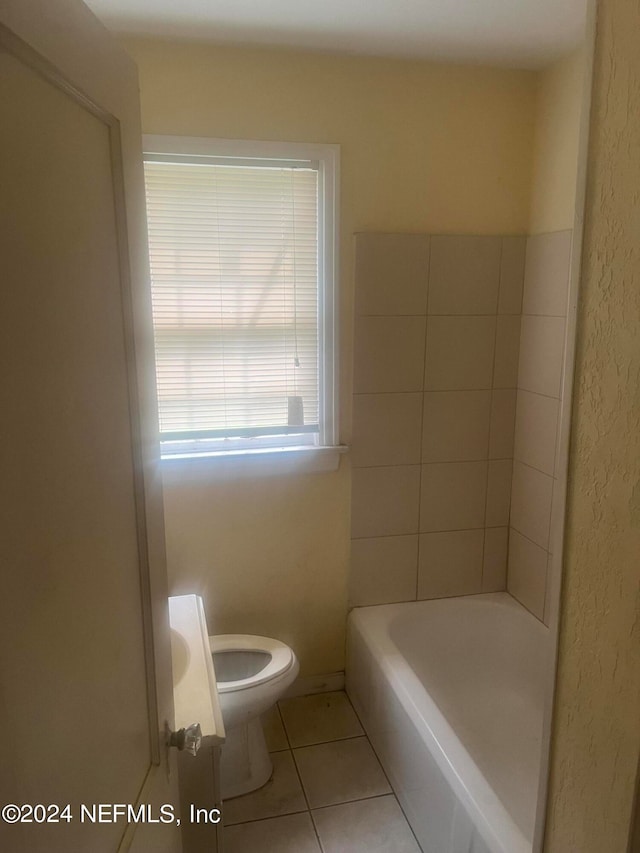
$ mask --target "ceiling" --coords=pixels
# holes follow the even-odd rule
[[[333,52],[493,64],[521,68],[541,68],[579,44],[584,28],[586,0],[320,0],[144,0],[85,0],[107,26],[119,33],[227,43],[285,47]]]

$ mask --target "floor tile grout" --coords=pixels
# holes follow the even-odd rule
[[[295,757],[286,725],[280,706],[278,701],[276,707],[283,729],[291,754],[293,763],[301,790],[307,807],[307,812],[311,821],[318,845],[320,853],[323,853],[323,848],[315,822],[312,815],[309,801]]]
[[[361,735],[353,735],[345,737],[335,738],[330,740],[311,743],[293,747],[291,747],[292,751],[300,750],[320,746],[352,740],[365,739],[369,741],[368,737],[364,733]]]
[[[346,800],[342,800],[338,802],[321,805],[311,808],[311,812],[334,808],[345,805],[373,800],[391,796],[395,799],[397,799],[392,789],[391,790],[383,793],[371,795],[363,797]]]
[[[306,808],[283,812],[278,814],[265,817],[251,818],[244,820],[235,822],[231,824],[227,824],[227,826],[237,826],[262,822],[262,821],[275,819],[298,814],[305,814],[311,811],[307,804]]]
[[[294,747],[291,742],[289,733],[279,702],[275,706],[287,745],[287,747],[270,751],[270,754],[290,753],[298,782],[306,805],[305,809],[284,812],[280,814],[240,821],[228,826],[232,827],[252,824],[294,815],[308,814],[311,821],[320,853],[325,853],[325,848],[321,840],[315,818],[314,813],[346,805],[365,802],[388,797],[392,797],[398,806],[419,850],[421,850],[412,828],[400,803],[387,774],[383,767],[377,754],[347,693],[343,690],[330,692],[343,694],[361,729],[361,734],[315,742]],[[311,807],[296,759],[296,751],[339,742],[360,740],[365,739],[374,755],[389,789],[385,792]]]
[[[423,849],[421,848],[416,835],[410,823],[403,807],[399,800],[391,782],[379,758],[374,746],[366,734],[366,730],[360,717],[345,689],[345,695],[363,731],[367,737],[367,739],[377,759],[391,789],[393,795],[402,813],[419,850]]]

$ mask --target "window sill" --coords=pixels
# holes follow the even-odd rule
[[[176,456],[166,456],[161,459],[161,469],[163,480],[167,483],[197,480],[223,480],[301,474],[334,472],[338,470],[341,456],[347,452],[349,448],[343,445],[331,447],[312,447],[308,446],[260,449],[248,451],[228,451],[221,453],[209,453],[187,454]]]

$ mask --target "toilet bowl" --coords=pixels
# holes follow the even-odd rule
[[[209,638],[226,737],[221,756],[221,783],[223,800],[235,797],[259,788],[269,780],[273,769],[265,741],[260,716],[275,704],[298,675],[299,665],[295,654],[289,646],[275,639],[248,635],[216,635]]]

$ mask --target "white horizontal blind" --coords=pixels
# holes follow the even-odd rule
[[[244,161],[240,166],[223,159],[151,155],[145,165],[161,440],[281,435],[318,432],[319,414],[318,361],[318,173],[313,164],[283,165]]]

